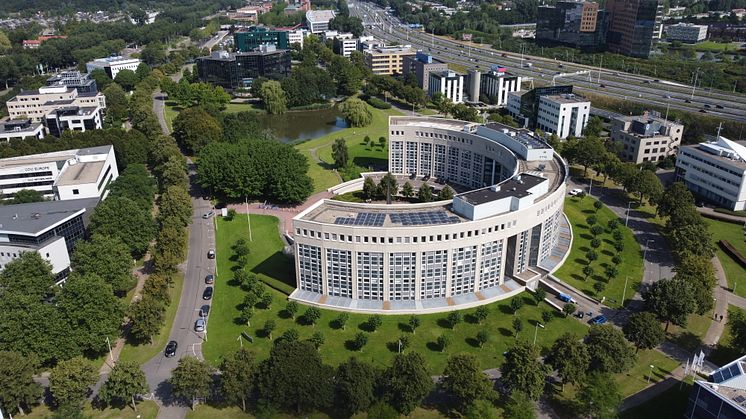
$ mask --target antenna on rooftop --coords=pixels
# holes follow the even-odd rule
[[[720,134],[722,129],[722,122],[720,122],[720,123],[717,130],[717,138],[720,138]]]

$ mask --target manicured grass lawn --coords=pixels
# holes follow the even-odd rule
[[[702,315],[692,314],[687,318],[687,327],[681,327],[671,324],[668,331],[667,339],[688,350],[693,352],[698,351],[702,343],[702,339],[708,330],[712,320],[712,310]]]
[[[252,111],[264,113],[266,111],[259,107],[258,107],[251,103],[228,103],[225,108],[223,112],[228,113],[236,113],[246,111]]]
[[[169,292],[171,303],[166,309],[165,314],[165,324],[158,335],[153,337],[153,343],[149,344],[147,343],[136,346],[126,342],[120,354],[119,361],[123,360],[135,362],[141,365],[145,363],[161,351],[166,345],[179,303],[184,280],[182,272],[180,272],[174,276],[174,285],[170,288]]]
[[[166,101],[164,108],[164,117],[167,125],[170,131],[173,131],[173,121],[178,115],[181,108],[176,105],[176,102],[172,101]]]
[[[623,234],[624,248],[620,255],[622,260],[618,267],[618,276],[608,281],[604,272],[606,267],[613,265],[612,258],[616,251],[613,246],[613,237],[607,226],[607,221],[619,218],[608,208],[603,207],[596,213],[593,204],[596,200],[591,197],[587,196],[584,198],[570,197],[565,200],[564,210],[572,226],[574,237],[570,254],[563,266],[557,271],[555,275],[590,296],[598,298],[606,297],[605,303],[611,307],[620,307],[622,299],[625,277],[629,277],[626,295],[627,299],[632,298],[641,281],[643,270],[642,252],[631,231],[621,223],[618,228]],[[586,254],[591,248],[592,235],[586,220],[590,215],[595,215],[597,219],[597,224],[603,226],[605,230],[599,237],[601,245],[596,251],[598,258],[590,264],[594,269],[594,275],[586,279],[582,269],[587,265]],[[606,286],[605,290],[599,293],[594,289],[593,285],[598,282],[603,282]]]
[[[334,329],[331,325],[340,312],[324,310],[315,327],[284,317],[285,295],[269,288],[275,299],[270,309],[256,308],[250,326],[236,322],[245,293],[231,282],[233,265],[231,246],[240,238],[248,239],[248,230],[245,217],[238,216],[232,221],[218,220],[217,241],[218,274],[210,319],[209,339],[203,347],[205,359],[217,366],[223,356],[239,348],[238,337],[243,330],[254,338],[254,344],[245,342],[255,353],[258,359],[267,358],[273,342],[258,331],[269,318],[276,322],[273,338],[277,337],[290,328],[297,329],[302,340],[307,338],[317,331],[323,332],[326,340],[320,351],[326,362],[336,365],[354,355],[380,367],[388,367],[397,349],[395,343],[402,334],[410,337],[410,348],[424,354],[433,375],[441,372],[449,355],[460,352],[472,352],[478,357],[484,369],[498,367],[503,361],[502,353],[514,344],[512,324],[514,318],[508,308],[509,300],[490,305],[490,316],[481,326],[471,322],[470,310],[464,311],[464,321],[453,330],[443,321],[447,314],[421,315],[421,325],[413,335],[407,325],[409,316],[383,316],[383,324],[377,331],[369,334],[369,341],[362,352],[347,350],[346,343],[362,330],[361,325],[368,319],[367,315],[351,314],[345,330]],[[281,254],[283,243],[279,240],[275,217],[253,215],[251,219],[254,242],[249,242],[250,252],[247,268],[261,277],[270,277],[283,282],[293,279],[293,261]],[[562,333],[570,331],[580,336],[586,333],[587,327],[574,319],[557,317],[547,324],[545,329],[538,330],[537,345],[548,347]],[[528,293],[520,295],[527,303],[517,312],[524,325],[518,339],[533,340],[536,322],[541,322],[542,312],[553,310],[544,303],[537,307]],[[487,330],[491,339],[480,349],[474,338],[480,330]],[[442,334],[451,338],[451,345],[442,353],[434,342]],[[302,305],[299,315],[306,310]]]
[[[624,397],[637,393],[648,385],[647,380],[651,370],[650,365],[654,366],[652,374],[650,378],[650,384],[656,383],[663,380],[670,375],[672,371],[680,365],[677,361],[656,350],[640,350],[637,355],[637,361],[634,366],[629,372],[621,374],[616,374],[615,378],[620,387],[620,391]]]
[[[735,293],[740,296],[746,298],[746,270],[737,263],[733,258],[723,251],[717,243],[720,240],[726,240],[738,250],[741,254],[746,255],[746,241],[742,225],[724,222],[705,218],[713,237],[713,241],[717,250],[716,253],[723,267],[728,283],[730,289],[735,288]]]
[[[717,346],[707,359],[720,366],[724,365],[743,355],[743,348],[738,348],[731,344],[731,330],[730,323],[727,323],[722,335],[721,336]],[[739,312],[744,313],[746,311],[735,306],[731,305],[728,307],[729,315],[734,312]]]
[[[157,417],[159,409],[156,403],[152,401],[140,401],[137,405],[137,411],[134,411],[131,406],[127,406],[122,409],[114,408],[107,408],[103,410],[95,409],[87,402],[84,407],[83,414],[87,417],[91,417],[99,419],[153,419]],[[43,404],[36,407],[25,416],[17,415],[20,417],[31,419],[40,419],[49,417],[52,413],[48,406]]]
[[[313,180],[315,194],[339,183],[339,176],[333,171],[334,165],[331,155],[331,147],[335,139],[344,138],[347,144],[350,160],[359,171],[366,171],[368,166],[372,165],[379,166],[387,166],[388,128],[388,117],[392,115],[401,115],[399,111],[395,109],[381,110],[368,106],[373,115],[372,123],[368,127],[343,129],[315,139],[297,144],[296,148],[309,159],[309,169],[308,174]],[[363,140],[366,134],[377,144],[373,147],[364,145]],[[378,139],[381,135],[387,138],[386,148],[377,145]],[[312,150],[314,150],[320,161],[313,159]]]
[[[690,377],[682,384],[677,384],[667,390],[656,397],[642,404],[621,413],[620,417],[623,419],[678,419],[682,417],[686,408],[688,396],[692,385],[692,378]]]
[[[717,52],[726,51],[734,53],[740,49],[740,42],[734,43],[726,43],[710,41],[704,41],[691,45],[687,44],[683,44],[684,47],[696,50],[697,51],[706,51]]]

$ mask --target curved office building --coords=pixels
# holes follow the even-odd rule
[[[426,203],[351,203],[333,200],[320,200],[293,219],[297,288],[290,298],[304,303],[343,310],[389,314],[438,312],[470,307],[509,297],[532,285],[542,275],[555,269],[561,261],[555,250],[559,246],[568,247],[569,243],[559,243],[561,226],[566,222],[562,213],[567,174],[566,164],[551,147],[528,132],[494,124],[485,125],[437,118],[389,117],[389,169],[398,179],[399,189],[407,180],[417,188],[425,181],[437,191],[447,183],[459,192],[452,200]],[[332,188],[340,192],[362,189],[361,179]]]

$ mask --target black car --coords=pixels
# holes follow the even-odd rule
[[[164,354],[167,357],[171,357],[175,356],[178,345],[176,341],[169,341],[165,349]]]
[[[203,293],[203,294],[202,298],[205,300],[209,300],[212,298],[213,292],[213,287],[206,287]]]
[[[210,307],[210,305],[206,305],[208,304],[202,306],[199,313],[200,317],[205,318],[209,315]]]
[[[214,283],[214,275],[210,274],[205,277],[205,284],[206,284],[210,285]]]

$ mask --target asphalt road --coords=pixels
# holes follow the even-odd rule
[[[469,44],[432,36],[418,31],[409,30],[394,17],[386,15],[382,10],[369,3],[356,2],[350,8],[352,14],[364,18],[367,33],[388,41],[394,41],[421,49],[445,61],[485,71],[498,62],[509,69],[511,73],[530,78],[541,84],[550,84],[557,73],[573,73],[577,71],[589,71],[591,74],[571,75],[557,79],[558,84],[573,84],[578,92],[591,92],[646,104],[696,112],[702,110],[714,116],[746,122],[746,95],[715,90],[705,91],[708,75],[700,73],[697,78],[698,84],[692,96],[692,87],[680,83],[656,82],[655,78],[567,62],[497,50],[477,44]],[[533,64],[531,68],[525,67],[529,61]]]

